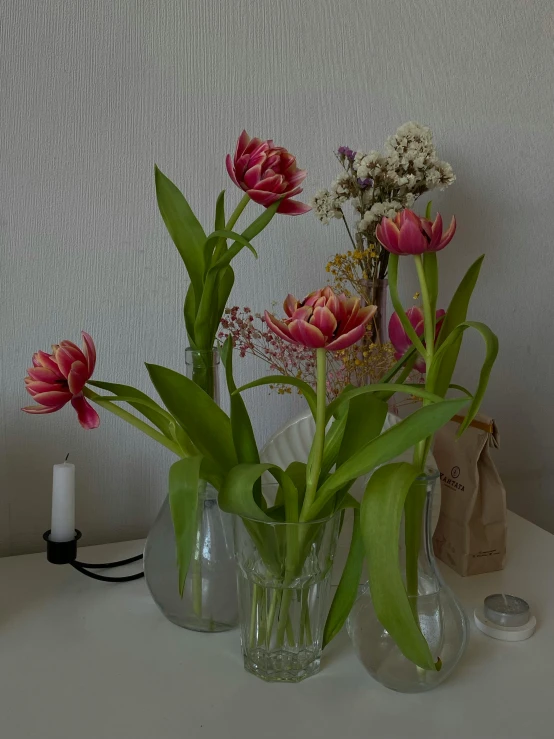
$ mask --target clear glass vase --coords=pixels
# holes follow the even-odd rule
[[[264,680],[274,682],[298,682],[318,672],[320,665],[323,632],[327,613],[331,571],[339,532],[340,512],[325,519],[308,523],[262,522],[235,517],[235,540],[242,650],[245,669]]]
[[[219,632],[234,628],[238,623],[238,610],[233,540],[232,516],[221,511],[218,504],[217,491],[204,481],[200,481],[198,492],[198,503],[196,527],[196,538],[182,599],[179,594],[175,538],[168,496],[164,501],[156,519],[148,535],[144,552],[144,572],[147,585],[155,602],[166,617],[177,625],[188,629],[205,632]],[[217,350],[206,352],[186,349],[187,376],[204,388],[217,403],[219,399],[218,387],[219,356]]]
[[[432,519],[433,497],[438,477],[436,472],[417,479],[408,494],[401,534],[400,559],[408,598],[435,660],[441,659],[442,666],[440,670],[426,670],[417,666],[404,656],[394,641],[378,620],[372,602],[369,585],[360,587],[360,594],[348,618],[347,628],[358,657],[372,677],[387,687],[400,692],[413,693],[431,690],[445,680],[454,670],[466,649],[469,633],[468,620],[461,606],[451,591],[443,582],[434,557],[432,543]],[[407,509],[409,515],[422,522],[413,536],[408,532],[415,529],[404,525]]]
[[[144,552],[144,568],[146,583],[155,602],[166,617],[176,625],[192,630],[206,632],[220,632],[235,628],[238,623],[238,611],[234,554],[232,516],[221,511],[217,502],[217,491],[209,484],[201,483],[199,494],[196,540],[182,599],[179,594],[174,531],[168,497],[164,502],[147,539]]]

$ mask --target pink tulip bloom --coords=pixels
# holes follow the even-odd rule
[[[399,255],[418,255],[428,252],[436,252],[442,250],[453,238],[456,228],[455,216],[453,217],[448,230],[443,234],[442,216],[438,212],[434,222],[418,216],[412,211],[407,208],[396,214],[394,219],[384,217],[376,228],[376,236],[382,246],[390,252]]]
[[[303,191],[300,186],[308,172],[297,168],[296,159],[284,147],[275,147],[272,140],[263,141],[258,138],[252,138],[243,130],[237,142],[234,158],[227,154],[226,165],[229,175],[235,184],[247,193],[253,201],[267,208],[281,198],[277,213],[296,215],[304,213],[311,209],[309,205],[290,199]]]
[[[404,329],[396,311],[390,318],[388,329],[389,333],[389,338],[395,350],[395,358],[399,359],[411,348],[412,343]],[[406,314],[418,337],[424,336],[424,314],[421,308],[415,306],[407,309]],[[445,312],[441,309],[436,312],[437,322],[435,332],[435,340],[437,339]],[[414,367],[418,371],[425,374],[426,368],[424,359],[419,355]]]
[[[367,323],[372,319],[377,309],[376,305],[360,308],[360,300],[356,298],[348,298],[343,294],[338,296],[329,286],[309,294],[301,303],[289,294],[284,303],[284,308],[287,318],[281,321],[266,311],[265,322],[274,333],[284,340],[310,348],[323,348],[334,351],[346,348],[360,340],[365,332]]]
[[[86,332],[82,332],[83,342],[83,350],[70,341],[63,341],[58,345],[54,345],[52,355],[40,350],[33,355],[33,367],[28,369],[28,375],[25,379],[26,390],[38,404],[22,408],[26,413],[41,414],[52,413],[59,410],[70,401],[77,413],[81,426],[86,429],[98,428],[100,419],[96,411],[83,395],[83,388],[94,372],[96,353],[92,338]]]

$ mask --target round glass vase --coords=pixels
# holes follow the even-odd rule
[[[320,667],[323,632],[327,615],[332,565],[337,543],[341,512],[327,518],[305,523],[268,522],[236,517],[234,526],[242,651],[245,669],[260,678],[270,682],[298,682],[317,673]]]
[[[219,509],[216,489],[204,481],[200,481],[198,489],[198,499],[195,543],[182,597],[179,593],[175,537],[168,495],[165,499],[147,538],[144,553],[144,570],[146,582],[153,599],[164,615],[174,624],[192,630],[206,632],[220,632],[235,628],[238,623],[238,610],[234,553],[232,516]],[[219,356],[216,350],[206,352],[186,349],[187,376],[206,390],[217,403],[219,399],[218,388]]]
[[[400,692],[413,693],[431,690],[446,680],[456,667],[466,648],[469,635],[468,620],[461,606],[449,588],[444,584],[434,557],[432,542],[432,519],[433,497],[439,475],[435,472],[418,478],[409,491],[401,527],[399,556],[408,598],[421,630],[429,646],[435,662],[440,658],[442,665],[439,671],[420,668],[405,657],[378,619],[373,606],[370,590],[367,584],[360,588],[360,594],[347,620],[347,629],[358,657],[373,678],[387,687]],[[416,526],[405,525],[406,510]]]

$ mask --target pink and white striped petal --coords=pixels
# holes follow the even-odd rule
[[[71,401],[71,403],[77,413],[80,424],[83,428],[88,430],[96,428],[100,425],[100,419],[98,414],[83,395],[75,396]]]
[[[427,240],[417,225],[412,220],[407,220],[401,227],[398,239],[398,253],[403,254],[407,254],[418,255],[426,252],[428,245]]]
[[[248,189],[247,192],[251,199],[255,202],[266,207],[268,207],[278,200],[279,200],[279,194],[252,189]]]
[[[290,200],[286,199],[287,200],[283,200],[277,210],[278,213],[282,214],[291,215],[300,215],[306,213],[311,210],[311,206],[308,205],[299,201]]]
[[[59,391],[51,390],[44,392],[38,393],[33,396],[36,402],[42,405],[49,406],[49,407],[54,406],[61,407],[72,399],[72,393],[65,391]]]
[[[82,337],[84,344],[84,354],[86,358],[89,377],[93,374],[95,368],[96,360],[96,352],[95,345],[93,341],[91,336],[86,332],[82,330]]]
[[[277,335],[281,338],[287,341],[292,343],[296,343],[290,334],[288,326],[285,322],[281,321],[267,311],[264,311],[264,319],[267,326]]]
[[[29,406],[21,408],[21,410],[29,414],[47,414],[56,412],[62,408],[65,404],[65,403],[59,406],[45,406],[37,405]]]
[[[75,396],[81,393],[89,377],[88,368],[84,362],[74,362],[72,366],[67,379],[70,392]]]
[[[326,307],[316,307],[314,310],[313,315],[310,321],[311,325],[316,326],[327,339],[332,338],[337,326],[337,320],[331,311]]]
[[[299,302],[292,294],[288,294],[285,300],[283,305],[285,313],[289,318],[293,315],[295,311],[299,306]]]
[[[348,333],[339,335],[335,340],[328,344],[326,348],[330,351],[335,351],[347,348],[360,340],[363,336],[365,332],[365,323],[349,331]]]
[[[289,323],[288,328],[289,332],[295,342],[310,348],[323,348],[326,343],[326,339],[320,330],[315,326],[305,321],[299,320],[293,320]]]

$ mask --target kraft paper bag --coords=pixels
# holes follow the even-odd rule
[[[434,446],[434,454],[440,474],[442,499],[440,516],[433,538],[435,556],[463,576],[476,575],[503,569],[505,564],[507,529],[507,514],[505,489],[490,455],[490,448],[497,448],[499,444],[498,431],[493,420],[479,414],[460,438],[455,438],[463,417],[457,416],[437,433]]]

